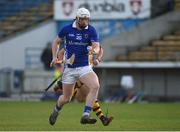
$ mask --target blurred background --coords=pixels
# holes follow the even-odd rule
[[[140,102],[173,102],[180,101],[180,11],[180,0],[0,0],[0,100],[49,100],[56,99],[56,95],[51,90],[45,94],[44,89],[54,80],[54,69],[50,68],[49,64],[51,60],[51,52],[50,47],[53,40],[56,36],[59,30],[65,25],[71,23],[75,16],[76,10],[80,7],[85,7],[89,9],[91,13],[91,19],[90,23],[96,28],[99,34],[101,43],[104,50],[104,55],[101,64],[94,69],[99,78],[101,87],[99,94],[100,100],[108,102],[125,102],[129,103]]]

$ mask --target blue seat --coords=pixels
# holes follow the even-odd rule
[[[1,21],[10,16],[16,15],[18,13],[22,11],[30,9],[30,8],[38,6],[44,3],[48,3],[53,1],[51,0],[0,0],[0,21]]]

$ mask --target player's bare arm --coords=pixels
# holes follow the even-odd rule
[[[100,46],[99,42],[93,42],[92,45],[92,50],[94,55],[95,53],[95,59],[93,61],[93,65],[96,66],[99,64],[99,59],[98,61],[97,55],[99,54],[100,50]]]
[[[103,56],[104,51],[102,47],[100,45],[100,49],[99,53],[98,53],[96,58],[97,58],[99,62],[100,62]]]
[[[64,56],[64,51],[65,53],[64,48],[62,48],[62,49],[58,51],[57,55],[58,57],[58,61],[59,59],[60,63],[62,63]]]
[[[62,42],[62,39],[58,37],[56,37],[53,42],[52,47],[52,52],[53,58],[52,59],[51,66],[52,66],[57,63],[58,63],[58,51],[59,47]]]

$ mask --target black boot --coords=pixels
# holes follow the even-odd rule
[[[83,124],[94,124],[98,121],[96,120],[97,119],[91,118],[87,115],[83,115],[85,116],[82,116],[80,123]]]
[[[54,110],[50,116],[49,119],[49,123],[52,125],[54,125],[56,121],[59,114],[59,113]]]
[[[113,117],[112,116],[108,117],[102,116],[101,119],[101,121],[104,126],[108,126],[113,119]]]

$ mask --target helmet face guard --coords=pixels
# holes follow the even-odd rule
[[[85,17],[76,17],[76,20],[79,21],[89,21],[89,18]]]
[[[79,28],[84,29],[88,26],[89,22],[89,18],[76,18],[76,21],[79,27]]]

